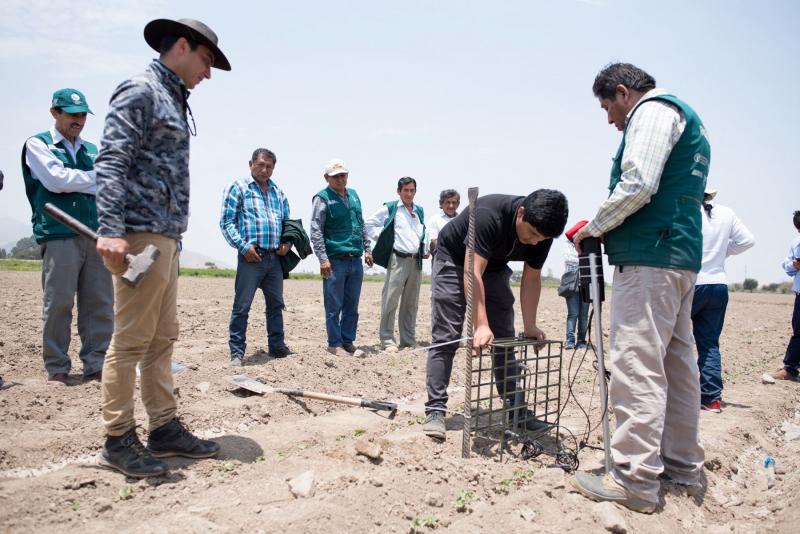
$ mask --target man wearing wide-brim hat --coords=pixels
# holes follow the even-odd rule
[[[194,437],[176,417],[177,408],[171,371],[171,354],[179,331],[176,313],[178,262],[181,236],[187,227],[189,206],[189,138],[196,131],[188,104],[189,91],[202,81],[211,77],[211,67],[230,71],[230,64],[218,45],[217,35],[203,23],[190,19],[171,20],[159,19],[151,22],[143,29],[146,42],[161,55],[142,73],[120,84],[111,97],[101,149],[96,161],[99,224],[97,250],[114,276],[115,301],[115,329],[103,370],[103,417],[107,438],[101,456],[103,464],[134,477],[162,475],[167,471],[168,465],[158,458],[172,456],[203,458],[217,455],[218,443]],[[149,243],[156,246],[161,253],[136,289],[121,283],[120,275],[125,271],[125,253],[139,254]],[[136,433],[133,409],[137,363],[141,374],[141,395],[149,420],[148,449],[143,448]]]

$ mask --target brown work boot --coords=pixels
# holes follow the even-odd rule
[[[94,381],[102,382],[102,370],[86,375],[83,378],[83,382],[85,383],[89,382]]]
[[[782,367],[769,375],[778,380],[782,380],[796,382],[798,381],[798,377],[793,375],[787,370]]]
[[[67,385],[68,377],[67,373],[57,373],[47,379],[47,385],[52,386],[61,387]]]

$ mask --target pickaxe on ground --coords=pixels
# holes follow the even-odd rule
[[[294,397],[300,397],[351,405],[379,411],[388,411],[394,413],[398,407],[396,403],[352,397],[346,397],[287,388],[275,388],[244,375],[225,376],[226,380],[235,385],[258,394],[279,393]]]
[[[128,267],[122,277],[123,282],[132,287],[137,286],[158,257],[160,253],[159,249],[152,244],[148,244],[142,252],[136,255],[126,254],[125,261]],[[82,223],[50,203],[46,203],[43,210],[49,215],[74,231],[96,242],[98,238],[97,234],[88,227]]]

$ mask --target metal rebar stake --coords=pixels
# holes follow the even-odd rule
[[[466,267],[468,274],[465,291],[466,307],[465,321],[467,329],[467,351],[464,382],[465,394],[463,414],[462,443],[462,458],[471,458],[471,432],[472,376],[473,340],[474,327],[473,322],[474,251],[475,241],[475,211],[479,188],[471,186],[468,190],[469,207],[467,244],[468,258]]]
[[[597,273],[597,255],[593,253],[589,254],[591,300],[594,308],[594,313],[596,348],[600,392],[601,396],[602,428],[603,437],[604,459],[605,473],[610,472],[611,468],[610,445],[610,433],[608,417],[608,395],[604,359],[603,342],[601,321],[602,313],[602,303],[600,297],[600,288]]]

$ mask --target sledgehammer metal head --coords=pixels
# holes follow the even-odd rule
[[[160,252],[158,248],[149,243],[142,252],[136,255],[128,254],[126,257],[127,269],[121,278],[128,285],[132,287],[136,287],[159,256]]]

